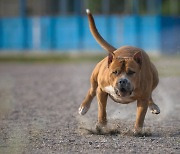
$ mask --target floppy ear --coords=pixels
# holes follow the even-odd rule
[[[141,67],[142,61],[142,56],[141,51],[139,51],[134,54],[133,58]]]
[[[109,51],[108,58],[108,69],[109,67],[109,66],[111,63],[113,59],[114,55],[114,53],[110,52]]]

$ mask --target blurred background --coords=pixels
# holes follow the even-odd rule
[[[44,52],[49,53],[53,52],[57,53],[86,52],[98,52],[102,50],[98,44],[95,41],[90,33],[88,25],[87,17],[84,9],[89,8],[94,15],[97,27],[102,36],[111,44],[117,48],[123,45],[130,45],[139,47],[151,53],[179,53],[180,49],[180,0],[0,0],[0,52],[6,52],[10,53],[15,52],[30,52],[34,51],[43,53]]]
[[[151,153],[178,153],[180,141],[180,49],[180,0],[0,0],[0,154],[49,153]],[[92,130],[95,126],[97,114],[97,104],[95,99],[91,106],[91,110],[86,117],[81,118],[77,116],[79,106],[82,101],[89,86],[89,79],[92,71],[97,62],[103,58],[108,54],[96,42],[92,36],[89,29],[87,16],[85,12],[86,8],[90,9],[94,16],[97,27],[104,39],[117,48],[124,45],[130,45],[142,48],[146,51],[157,68],[160,78],[160,82],[156,90],[153,94],[154,101],[160,106],[161,114],[157,117],[153,116],[148,113],[145,125],[145,131],[147,127],[147,134],[153,134],[146,138],[142,137],[140,138],[131,136],[128,132],[133,128],[135,116],[136,104],[118,106],[114,103],[109,104],[107,112],[110,124],[108,129],[118,127],[118,130],[113,130],[105,135],[97,135]],[[89,131],[86,136],[83,130]],[[112,133],[120,131],[120,134]]]

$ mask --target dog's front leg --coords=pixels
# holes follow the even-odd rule
[[[107,122],[106,115],[106,111],[107,99],[108,95],[107,93],[102,91],[101,88],[98,88],[97,91],[98,108],[98,125],[101,126],[105,126]]]
[[[148,106],[148,101],[144,100],[138,100],[137,103],[137,108],[136,119],[134,133],[137,134],[141,133],[142,131],[142,129],[144,121]]]

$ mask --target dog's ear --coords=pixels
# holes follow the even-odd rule
[[[142,56],[141,51],[139,51],[135,53],[133,57],[133,58],[141,67],[142,63]]]
[[[109,66],[111,63],[114,57],[114,53],[113,52],[109,52],[108,57],[108,69],[109,67]]]

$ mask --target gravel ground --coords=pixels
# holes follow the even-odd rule
[[[131,132],[135,119],[136,103],[132,103],[128,105],[117,104],[108,99],[107,111],[109,124],[103,135],[99,135],[95,129],[95,125],[97,118],[97,103],[95,98],[89,111],[85,116],[78,115],[78,108],[86,93],[89,87],[89,78],[95,63],[65,64],[43,64],[1,63],[0,66],[0,153],[4,154],[9,153],[31,153],[35,154],[46,153],[130,153],[180,153],[180,77],[174,77],[162,76],[158,87],[154,93],[154,99],[161,109],[161,115],[152,115],[149,110],[145,120],[144,135],[140,137],[133,136]]]

